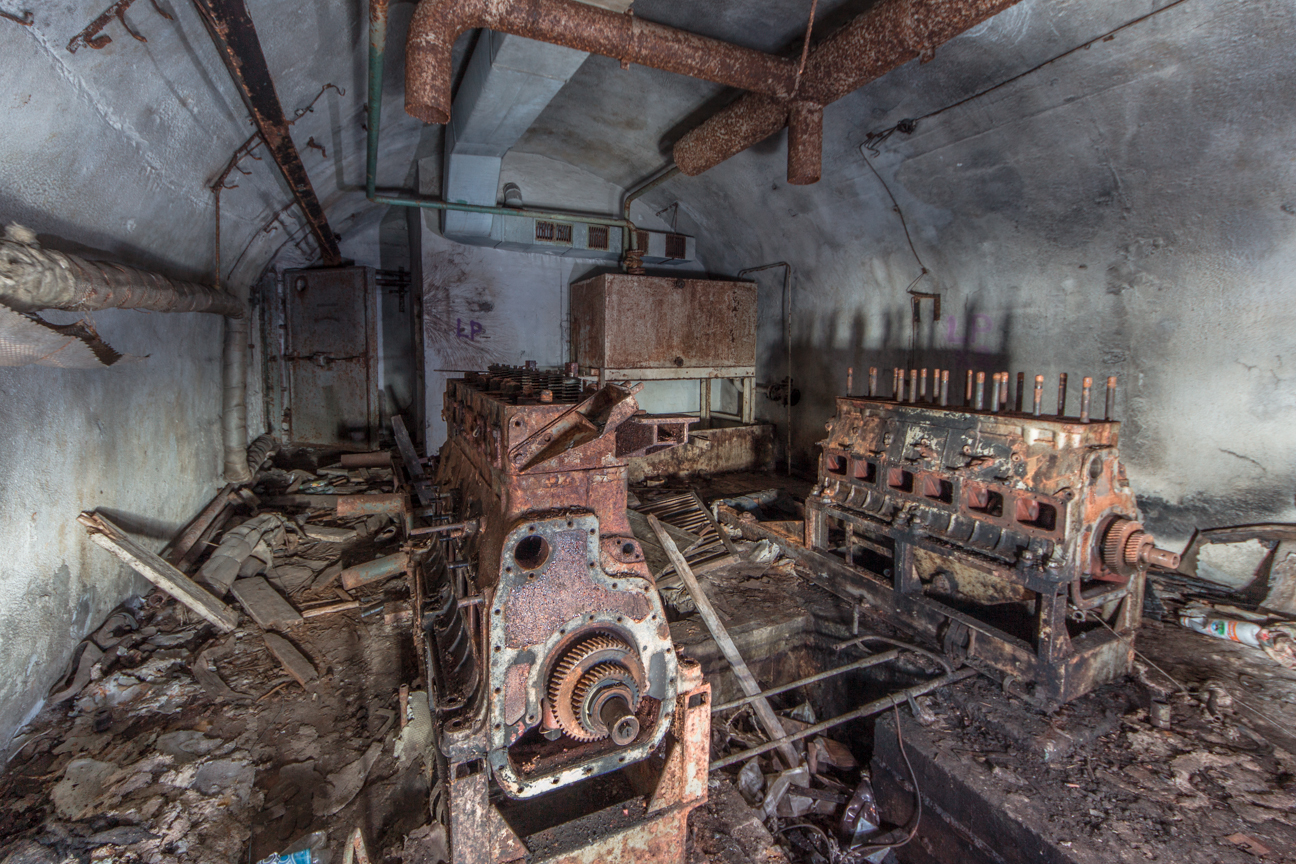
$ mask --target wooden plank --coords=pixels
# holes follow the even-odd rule
[[[178,567],[188,553],[199,541],[222,512],[233,501],[238,487],[234,484],[227,484],[191,522],[163,551],[162,557],[174,565]]]
[[[101,514],[87,511],[80,514],[77,520],[88,529],[91,540],[111,553],[223,632],[233,631],[238,623],[238,614],[232,609],[206,591],[158,555],[140,546],[127,536],[123,530]]]
[[[656,517],[649,514],[648,519],[662,546],[688,589],[700,614],[720,649],[730,664],[745,694],[750,697],[758,697],[752,703],[757,718],[772,740],[781,739],[786,734],[779,719],[761,693],[761,688],[755,680],[736,646],[721,622],[716,610],[674,542]],[[795,768],[801,761],[794,747],[786,742],[776,748],[788,767]]]
[[[262,635],[266,646],[285,668],[303,687],[307,687],[318,679],[316,670],[307,658],[285,638],[275,633],[267,632]]]
[[[350,600],[310,607],[303,609],[300,616],[307,618],[360,608],[359,602],[354,600]]]
[[[260,627],[265,628],[300,623],[303,616],[270,585],[264,577],[255,577],[238,579],[231,585],[231,591],[243,607]]]

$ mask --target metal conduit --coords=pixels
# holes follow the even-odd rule
[[[779,267],[784,267],[783,300],[784,336],[786,356],[786,376],[788,384],[785,418],[786,432],[786,469],[788,477],[792,475],[792,407],[791,402],[792,364],[791,317],[791,293],[792,267],[787,261],[780,261],[739,271],[737,275],[739,279],[745,275]]]

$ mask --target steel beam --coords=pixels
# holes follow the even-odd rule
[[[289,124],[281,105],[254,25],[243,0],[193,0],[204,21],[221,57],[250,112],[253,120],[280,170],[315,237],[325,264],[329,266],[341,265],[342,260],[336,237],[331,229],[289,132]]]

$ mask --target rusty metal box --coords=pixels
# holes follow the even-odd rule
[[[704,377],[747,377],[755,375],[757,308],[757,286],[754,282],[604,274],[572,285],[570,294],[572,357],[584,369],[612,379],[623,369],[639,379],[658,379]]]

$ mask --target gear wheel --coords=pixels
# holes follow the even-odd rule
[[[585,705],[589,696],[599,705],[603,702],[601,690],[610,685],[622,691],[632,709],[637,706],[644,676],[643,666],[636,651],[619,638],[606,634],[598,634],[582,639],[566,652],[555,666],[549,678],[547,693],[554,716],[563,732],[577,741],[589,742],[608,737],[608,730],[601,720],[595,704]]]
[[[1139,556],[1140,548],[1147,540],[1147,535],[1140,523],[1128,519],[1118,518],[1112,521],[1104,536],[1102,547],[1103,564],[1114,573],[1127,577],[1131,575],[1140,567]]]
[[[1111,522],[1105,534],[1102,545],[1102,560],[1107,569],[1124,577],[1128,577],[1151,566],[1174,570],[1180,566],[1180,555],[1157,547],[1153,538],[1144,530],[1142,525],[1132,520],[1117,517]]]
[[[572,693],[573,709],[583,730],[601,738],[613,733],[614,738],[618,737],[603,716],[603,710],[613,698],[623,700],[626,710],[633,712],[639,701],[638,688],[629,670],[618,663],[606,662],[597,665],[583,675]],[[638,725],[636,721],[635,728],[636,734]]]

